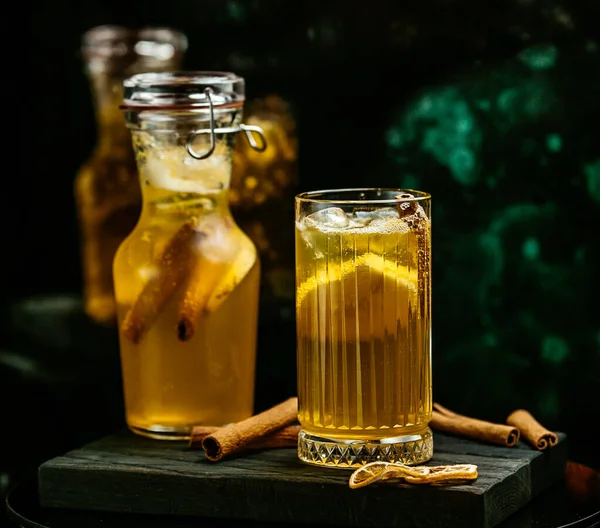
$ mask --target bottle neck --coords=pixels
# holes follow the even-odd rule
[[[187,113],[169,111],[141,113],[128,120],[139,173],[144,205],[144,214],[152,215],[183,214],[195,215],[211,211],[221,212],[229,215],[229,191],[236,137],[234,133],[215,134],[213,151],[204,159],[196,159],[211,150],[210,134],[204,133],[211,128],[206,111]],[[216,128],[237,125],[241,119],[241,112],[222,113],[216,117]]]
[[[96,119],[98,138],[98,149],[125,149],[131,152],[131,136],[126,127],[124,116],[120,108],[122,101],[122,77],[103,72],[90,74],[90,86]]]
[[[174,133],[159,135],[149,134],[139,131],[132,131],[133,142],[137,163],[143,200],[142,217],[168,217],[172,219],[198,217],[208,214],[231,215],[229,207],[229,188],[232,166],[233,147],[222,142],[217,144],[214,153],[205,160],[196,160],[189,155],[184,145],[185,141]]]

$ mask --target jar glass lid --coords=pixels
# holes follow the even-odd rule
[[[124,100],[121,108],[127,110],[136,110],[199,109],[212,107],[219,108],[234,108],[243,106],[245,95],[245,88],[244,79],[231,72],[197,71],[178,71],[176,72],[165,72],[143,73],[128,77],[124,82]]]

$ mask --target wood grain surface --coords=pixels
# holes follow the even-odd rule
[[[348,488],[349,470],[316,468],[300,463],[294,448],[288,448],[250,453],[240,457],[214,463],[205,459],[201,450],[190,450],[186,444],[145,439],[123,431],[43,463],[39,469],[39,486],[42,506],[138,513],[190,515],[194,516],[348,526],[399,527],[493,527],[516,511],[544,489],[564,476],[567,461],[566,438],[560,432],[558,445],[541,453],[522,443],[510,448],[482,444],[441,434],[434,434],[434,456],[429,465],[465,463],[478,465],[479,478],[471,484],[445,487],[412,486],[395,482],[386,482],[355,490]]]

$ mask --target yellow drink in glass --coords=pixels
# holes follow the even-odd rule
[[[431,391],[430,244],[429,196],[415,191],[367,189],[305,193],[296,199],[296,266],[297,360],[300,433],[299,458],[308,463],[336,467],[355,467],[374,460],[398,461],[409,464],[421,463],[431,458],[433,450],[431,432],[428,427],[432,408]]]

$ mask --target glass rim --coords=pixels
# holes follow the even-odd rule
[[[156,45],[171,45],[171,55],[184,54],[188,49],[188,38],[184,32],[174,27],[164,26],[152,26],[132,27],[121,25],[106,24],[91,27],[83,33],[81,38],[80,55],[89,60],[97,59],[113,60],[125,57],[133,53],[139,55],[140,59],[157,59],[155,57],[141,53],[135,51],[135,46],[145,41],[149,41]]]
[[[295,196],[296,202],[309,203],[325,203],[347,205],[394,205],[400,202],[419,202],[431,199],[431,195],[427,192],[410,189],[400,188],[373,187],[369,188],[353,188],[331,189],[311,191],[300,193]],[[325,198],[326,195],[333,194],[369,192],[380,191],[394,193],[398,195],[408,193],[414,196],[400,199],[398,198],[356,199],[339,199]]]
[[[245,99],[245,79],[232,72],[224,71],[192,70],[175,70],[173,71],[149,72],[138,73],[127,78],[123,81],[124,94],[123,103],[119,106],[123,110],[208,110],[211,106],[217,109],[235,109],[243,106]]]
[[[183,83],[198,86],[212,85],[219,86],[228,86],[232,84],[244,82],[244,78],[232,72],[219,70],[177,70],[173,71],[151,72],[142,72],[125,79],[124,84],[127,86],[146,87],[177,86]]]

